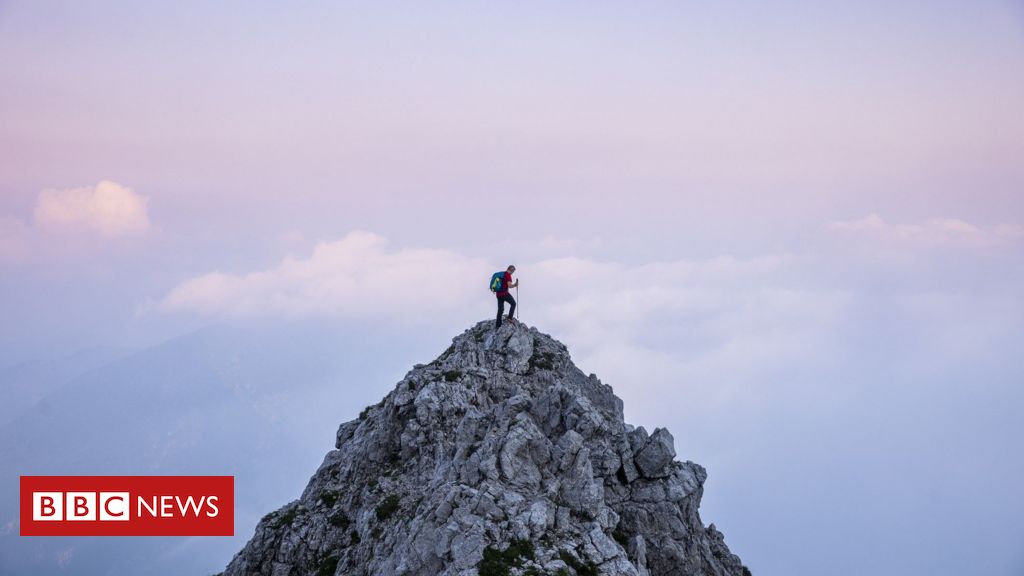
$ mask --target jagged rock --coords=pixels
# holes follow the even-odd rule
[[[670,433],[664,428],[656,428],[654,434],[650,436],[636,452],[635,461],[637,466],[644,477],[651,478],[664,477],[670,474],[669,466],[672,462],[676,454],[674,448],[674,440]],[[643,428],[637,429],[642,432]]]
[[[673,437],[661,427],[652,434],[624,423],[621,400],[594,375],[585,376],[573,364],[564,345],[533,328],[507,323],[495,332],[492,321],[484,321],[454,339],[451,347],[429,365],[416,365],[384,400],[338,428],[335,444],[299,499],[262,518],[251,541],[236,555],[224,573],[231,576],[373,575],[472,576],[484,571],[511,574],[593,574],[627,576],[698,575],[741,576],[749,573],[713,524],[705,528],[697,514],[707,471],[691,462],[676,463]]]

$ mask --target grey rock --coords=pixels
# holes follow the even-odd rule
[[[671,434],[664,428],[657,428],[653,434],[645,441],[639,450],[634,449],[636,466],[644,477],[651,478],[665,477],[670,474],[669,467],[675,457],[674,440]],[[644,428],[637,428],[642,432]]]
[[[704,527],[698,513],[707,471],[693,462],[676,462],[673,437],[660,427],[652,434],[624,423],[622,401],[594,375],[585,376],[573,364],[565,346],[534,328],[506,323],[497,331],[490,320],[465,330],[433,363],[415,366],[381,402],[339,427],[334,444],[299,499],[262,518],[248,544],[234,558],[223,573],[229,576],[373,575],[474,576],[487,548],[504,549],[514,541],[526,541],[533,549],[533,559],[511,573],[533,570],[574,573],[581,565],[604,575],[629,576],[694,575],[741,576],[748,572],[714,525]]]
[[[639,426],[628,431],[627,436],[629,447],[632,453],[637,453],[645,446],[649,439],[648,433],[646,431],[643,426]]]
[[[646,546],[645,541],[643,536],[638,534],[629,539],[628,554],[629,558],[635,563],[639,576],[647,576],[649,573],[647,569]]]
[[[622,548],[602,530],[600,526],[594,526],[588,535],[593,546],[604,560],[609,560],[621,555]]]

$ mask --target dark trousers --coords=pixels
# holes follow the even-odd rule
[[[510,303],[509,316],[513,318],[516,305],[514,298],[509,294],[501,296],[497,296],[497,306],[498,304],[496,323],[496,328],[500,327],[504,310],[504,306],[505,302]]]

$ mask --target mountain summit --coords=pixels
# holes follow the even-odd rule
[[[652,433],[624,423],[622,401],[594,375],[585,376],[572,362],[564,344],[525,325],[506,323],[497,331],[492,320],[481,322],[454,339],[452,345],[429,365],[416,365],[381,402],[340,426],[335,444],[299,499],[262,518],[248,544],[235,556],[224,573],[228,576],[373,575],[473,576],[544,575],[562,576],[621,575],[750,575],[738,557],[730,552],[715,525],[703,526],[698,510],[707,473],[698,463],[676,461],[672,435],[660,427]]]

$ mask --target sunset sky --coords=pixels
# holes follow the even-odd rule
[[[493,298],[484,287],[491,273],[514,262],[521,280],[521,319],[567,344],[581,370],[596,373],[624,399],[628,422],[672,429],[678,454],[709,468],[703,513],[755,574],[1020,574],[1022,569],[1024,358],[1024,3],[1007,1],[793,2],[336,3],[332,2],[32,2],[0,2],[0,366],[66,356],[96,346],[138,351],[214,323],[328,321],[343,330],[373,323],[398,341],[440,351],[464,328],[493,314]],[[396,358],[383,351],[373,360],[400,372],[425,359]],[[339,384],[339,405],[358,412]],[[395,382],[375,382],[378,398]]]

